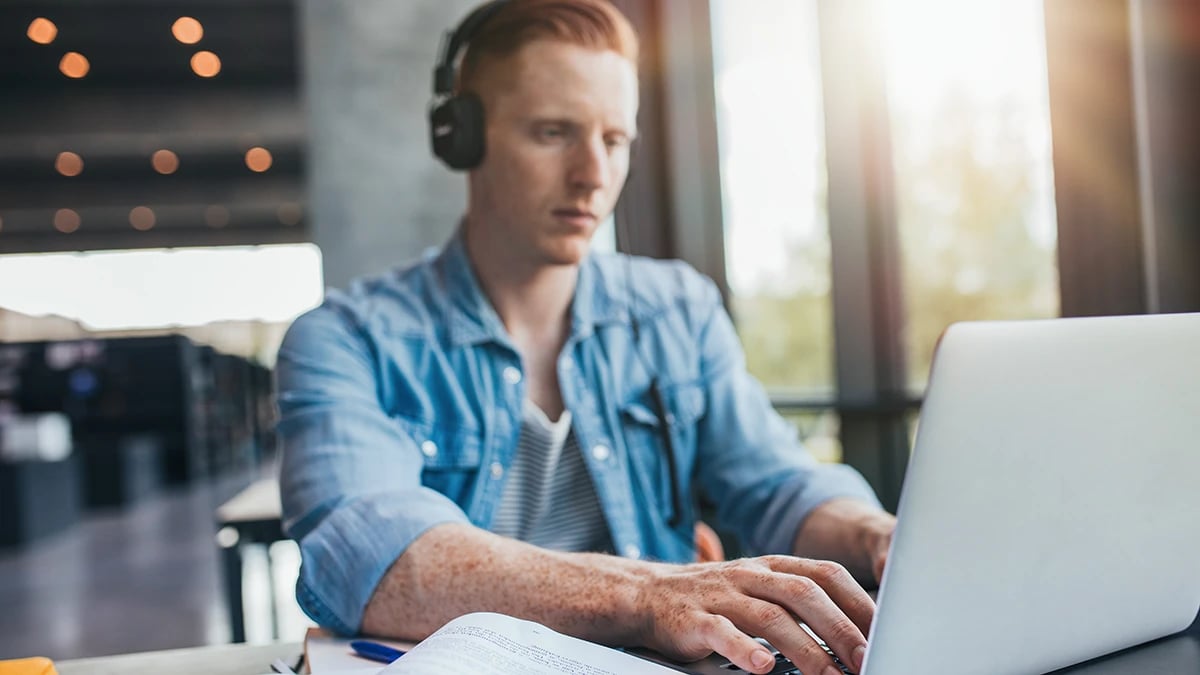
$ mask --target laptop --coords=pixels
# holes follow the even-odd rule
[[[904,675],[940,672],[979,675],[1049,672],[1186,629],[1200,610],[1200,349],[1200,313],[1009,322],[962,323],[949,327],[939,343],[898,510],[898,521],[861,675]],[[729,675],[738,669],[716,654],[701,662],[673,666],[698,675]],[[783,660],[773,673],[796,672]]]

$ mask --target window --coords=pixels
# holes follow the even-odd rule
[[[937,336],[955,320],[1053,317],[1059,312],[1051,150],[1041,0],[912,0],[904,3],[879,0],[873,10],[882,13],[885,92],[889,106],[904,319],[900,334],[888,338],[904,341],[909,389],[923,390]],[[835,390],[826,158],[821,75],[821,53],[843,55],[855,45],[819,43],[819,2],[711,0],[722,189],[725,207],[727,269],[732,307],[751,370],[790,412],[817,409]],[[800,427],[821,437],[837,435],[838,420],[831,411]],[[830,446],[828,459],[841,457],[841,448]],[[860,151],[854,148],[830,148],[829,153]]]
[[[773,391],[789,390],[806,398],[828,399],[833,389],[833,337],[830,288],[830,262],[820,72],[815,3],[790,0],[711,0],[712,18],[727,267],[733,313],[747,356],[749,370]]]
[[[312,244],[270,246],[164,249],[3,256],[0,262],[0,307],[33,316],[55,315],[78,321],[91,330],[147,329],[174,326],[197,326],[220,321],[260,321],[285,323],[320,303],[323,295],[320,251]]]
[[[903,272],[906,355],[910,388],[924,389],[936,338],[947,325],[958,320],[1057,317],[1059,304],[1047,77],[1041,0],[910,0],[878,3],[884,14],[886,71],[891,119],[897,214]]]
[[[810,451],[822,461],[837,462],[843,459],[837,411],[819,406],[832,400],[834,388],[830,250],[820,69],[815,3],[790,0],[760,0],[750,3],[728,0],[712,0],[713,47],[725,232],[726,267],[731,293],[731,308],[746,354],[748,369],[771,390],[787,419],[795,425]],[[763,22],[761,16],[773,16],[772,22]],[[782,401],[792,398],[799,406]]]

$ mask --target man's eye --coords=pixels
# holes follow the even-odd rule
[[[612,136],[605,138],[605,145],[612,149],[618,149],[629,145],[629,139],[623,136]]]
[[[538,137],[543,139],[550,140],[562,138],[565,134],[564,130],[560,127],[543,127],[538,130]]]

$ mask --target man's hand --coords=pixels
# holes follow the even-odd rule
[[[652,574],[642,580],[637,602],[642,625],[640,642],[671,657],[691,661],[716,651],[747,672],[769,673],[775,662],[770,652],[749,636],[764,637],[804,672],[815,675],[840,674],[825,651],[798,625],[801,620],[820,636],[849,668],[859,671],[875,607],[872,600],[845,568],[836,563],[785,556],[768,556],[721,563],[657,566]]]
[[[857,529],[862,542],[862,547],[866,552],[866,556],[869,560],[873,579],[876,585],[881,583],[896,525],[896,517],[883,512],[876,512],[857,520]]]
[[[876,586],[881,580],[896,523],[894,516],[872,505],[849,499],[833,499],[812,510],[798,530],[792,551],[797,556],[816,559],[836,560],[845,564],[859,582],[869,588]]]
[[[874,549],[872,555],[872,568],[875,580],[877,584],[881,584],[887,561],[894,530],[894,523],[891,528],[885,535],[881,534],[874,545]]]

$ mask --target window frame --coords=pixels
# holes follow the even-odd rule
[[[1058,240],[1060,304],[1063,316],[1200,310],[1200,246],[1167,246],[1175,242],[1200,242],[1200,231],[1189,230],[1180,213],[1200,213],[1200,193],[1168,189],[1159,178],[1183,170],[1194,179],[1200,172],[1200,141],[1180,148],[1170,121],[1193,119],[1200,110],[1200,95],[1188,95],[1177,73],[1200,74],[1200,59],[1186,51],[1182,36],[1169,30],[1183,19],[1200,20],[1200,8],[1138,0],[1055,0],[1044,5]],[[875,0],[817,0],[828,178],[836,379],[836,395],[823,399],[772,394],[772,402],[783,412],[833,409],[839,413],[844,461],[864,474],[888,509],[896,509],[910,452],[911,414],[921,406],[922,394],[906,390],[899,239],[885,77]],[[628,241],[618,240],[620,251],[684,259],[716,281],[728,301],[717,135],[710,0],[613,0],[633,21],[643,41],[642,143],[617,218],[638,223]],[[1067,130],[1082,127],[1115,159],[1122,188],[1116,198],[1124,207],[1103,214],[1088,197],[1101,189],[1095,178],[1065,159],[1074,148]],[[1072,79],[1094,63],[1099,35],[1112,35],[1114,26],[1129,39],[1104,44],[1107,62],[1127,69],[1104,80],[1112,111],[1069,99]],[[1191,116],[1172,118],[1167,114],[1182,105]]]

